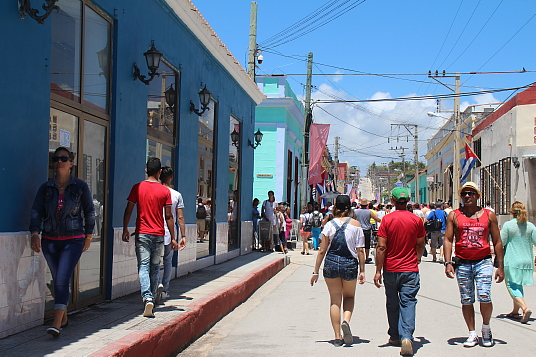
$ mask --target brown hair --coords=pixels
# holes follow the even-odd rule
[[[333,210],[333,216],[336,217],[353,217],[352,213],[353,209],[351,207],[344,209],[340,209],[335,206]]]
[[[54,155],[56,155],[59,151],[63,151],[67,153],[70,160],[70,161],[74,161],[75,155],[75,154],[65,147],[61,146],[54,151]]]
[[[526,223],[527,221],[527,212],[525,207],[524,204],[519,201],[515,201],[512,205],[510,212],[513,216],[513,217],[517,219],[519,223]]]

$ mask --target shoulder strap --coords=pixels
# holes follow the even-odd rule
[[[333,218],[330,222],[335,226],[336,230],[339,230],[340,228],[335,221],[334,218]]]

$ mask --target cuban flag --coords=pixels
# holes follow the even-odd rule
[[[471,170],[476,163],[478,159],[478,158],[471,149],[467,143],[466,142],[465,149],[465,159],[462,168],[461,180],[459,181],[463,184],[465,183],[468,176]]]
[[[319,197],[324,194],[324,187],[322,185],[318,184],[316,184],[316,190],[318,194],[318,198]],[[322,198],[320,208],[324,208],[327,204],[327,200],[324,198]]]

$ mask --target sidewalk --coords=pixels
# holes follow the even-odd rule
[[[63,329],[60,337],[57,340],[46,334],[46,326],[39,326],[19,333],[0,340],[0,356],[90,356],[94,357],[107,356],[167,356],[186,346],[209,329],[217,321],[244,301],[257,289],[276,274],[289,262],[281,253],[264,253],[254,252],[220,264],[208,267],[171,281],[170,286],[170,298],[155,308],[155,319],[142,317],[143,306],[139,292],[112,301],[93,306],[69,316],[69,326]]]

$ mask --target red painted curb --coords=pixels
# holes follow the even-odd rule
[[[284,258],[279,258],[250,272],[240,281],[228,285],[189,305],[190,310],[170,322],[166,323],[151,331],[137,331],[125,336],[89,356],[94,357],[105,357],[109,356],[126,357],[153,356],[158,357],[171,355],[182,349],[213,326],[217,321],[243,302],[256,290],[284,267]]]

